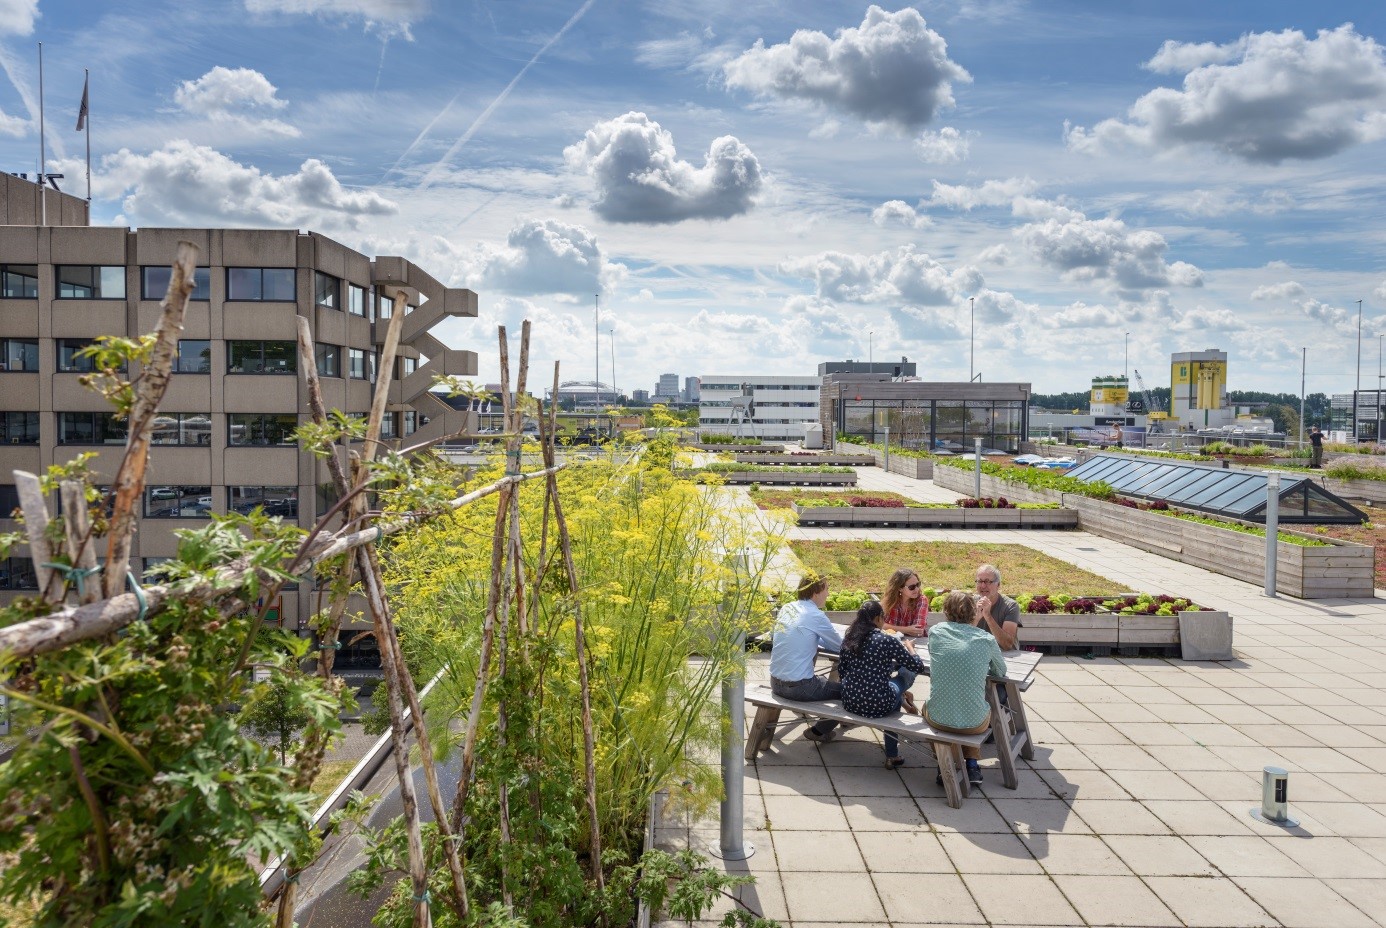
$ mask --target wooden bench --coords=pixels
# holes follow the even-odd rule
[[[944,784],[948,805],[958,809],[971,791],[961,750],[965,746],[980,748],[987,738],[986,733],[971,735],[955,734],[934,730],[920,716],[903,714],[874,719],[859,716],[844,710],[841,699],[819,700],[809,702],[789,700],[774,695],[769,685],[753,684],[746,687],[746,701],[758,707],[746,741],[745,760],[749,763],[755,761],[760,752],[770,748],[782,711],[786,710],[811,723],[819,719],[826,719],[845,724],[894,733],[901,741],[927,744],[932,746]]]

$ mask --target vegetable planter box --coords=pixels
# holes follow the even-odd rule
[[[846,507],[812,507],[793,504],[800,526],[833,525],[965,528],[999,527],[1004,528],[1058,529],[1077,527],[1077,513],[1071,510],[986,509],[978,508]]]
[[[771,445],[727,444],[716,444],[694,443],[693,447],[699,451],[733,453],[768,454],[782,454],[785,450],[785,446],[779,444]]]
[[[1081,614],[1023,614],[1020,638],[1022,646],[1089,647],[1104,651],[1113,648],[1133,652],[1145,648],[1178,649],[1182,660],[1228,660],[1234,657],[1232,649],[1232,617],[1227,612],[1209,611],[1184,611],[1171,616],[1149,615],[1125,615],[1113,613]]]
[[[772,471],[752,471],[730,472],[722,475],[727,485],[744,485],[759,484],[763,486],[779,485],[804,486],[856,486],[857,480],[855,473],[829,473],[797,472],[791,468]]]
[[[1259,584],[1265,576],[1265,537],[1096,500],[1079,495],[1031,489],[983,474],[981,493],[1017,501],[1058,502],[1077,511],[1080,529],[1227,576]],[[1314,536],[1323,545],[1305,546],[1283,541],[1277,542],[1277,592],[1304,599],[1370,598],[1374,596],[1374,547]],[[973,474],[945,466],[936,472],[934,483],[959,492],[972,493]]]
[[[849,452],[860,447],[862,455],[869,455],[876,465],[891,473],[899,474],[914,479],[932,479],[934,472],[934,462],[932,458],[910,456],[892,453],[887,461],[884,452],[878,449],[866,447],[843,442],[839,449]]]
[[[870,455],[825,454],[805,455],[774,455],[737,453],[734,460],[739,463],[752,463],[761,465],[810,466],[874,466],[877,461]]]

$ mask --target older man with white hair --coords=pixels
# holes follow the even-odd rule
[[[1019,630],[1021,626],[1019,605],[1015,600],[1001,593],[1001,573],[993,564],[983,564],[978,567],[975,574],[975,582],[978,595],[976,601],[977,626],[991,633],[1002,651],[1017,650]]]

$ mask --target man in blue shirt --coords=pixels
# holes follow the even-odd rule
[[[772,693],[782,698],[798,701],[810,701],[836,698],[841,695],[841,684],[828,679],[826,675],[815,675],[814,668],[819,647],[835,653],[841,648],[841,637],[823,610],[828,594],[828,581],[811,573],[801,578],[797,591],[798,601],[785,605],[780,611],[773,634],[772,656],[770,665]],[[821,742],[831,738],[837,723],[829,720],[821,720],[805,731],[805,738]]]

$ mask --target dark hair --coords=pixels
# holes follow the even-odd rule
[[[876,622],[884,613],[881,604],[874,600],[868,600],[858,609],[855,619],[844,636],[841,650],[853,653],[857,653],[877,627]]]
[[[976,620],[975,607],[975,601],[969,592],[962,590],[956,590],[948,594],[943,604],[943,610],[948,621],[961,624],[974,624]]]

